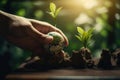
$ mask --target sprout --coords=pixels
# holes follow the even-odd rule
[[[88,46],[92,36],[93,28],[92,28],[87,31],[83,30],[81,27],[77,27],[78,35],[74,35],[82,42],[82,44],[86,49]]]
[[[64,45],[63,46],[64,40],[64,39],[61,34],[60,34],[56,32],[49,32],[48,34],[49,36],[53,36],[53,40],[51,44],[45,46],[45,47],[49,52],[54,53],[58,53],[63,49]],[[51,15],[54,20],[55,18],[55,23],[56,21],[56,17],[57,17],[59,13],[62,8],[63,7],[56,8],[56,7],[55,3],[51,2],[49,8],[50,10],[51,11],[47,13]]]
[[[47,12],[54,18],[56,18],[57,17],[59,13],[62,8],[63,7],[56,8],[56,5],[52,2],[51,2],[49,7],[50,11],[51,12]]]

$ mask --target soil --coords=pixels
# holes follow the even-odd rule
[[[117,68],[119,68],[120,66],[120,49],[116,49],[115,51],[111,53],[108,49],[103,49],[101,53],[101,58],[93,59],[91,54],[90,50],[86,48],[83,48],[77,51],[74,50],[72,53],[71,58],[66,52],[62,51],[58,54],[53,54],[55,55],[50,56],[50,58],[47,57],[47,59],[34,58],[31,60],[22,64],[18,70],[21,69],[19,70],[24,69],[24,70],[27,69],[32,69],[39,70],[50,69],[65,68],[81,69],[85,69],[87,68],[92,69],[96,69],[111,70]]]
[[[71,58],[69,55],[64,52],[63,52],[59,54],[63,54],[62,55],[59,59],[57,55],[57,61],[56,58],[51,58],[54,60],[45,61],[41,59],[36,59],[34,58],[33,60],[23,63],[20,67],[20,68],[13,72],[13,73],[6,76],[7,79],[16,79],[20,78],[20,74],[24,80],[25,78],[30,79],[34,79],[36,76],[36,79],[44,78],[47,79],[55,79],[57,75],[58,76],[57,79],[59,78],[62,79],[61,75],[62,76],[66,76],[63,78],[67,78],[70,79],[72,75],[74,80],[75,79],[74,76],[82,76],[77,78],[84,79],[88,79],[83,76],[89,76],[88,80],[89,79],[99,79],[103,80],[105,78],[105,79],[109,79],[109,78],[114,80],[115,78],[120,79],[120,49],[117,49],[113,52],[111,52],[107,49],[103,49],[101,53],[101,58],[99,59],[93,59],[90,54],[92,53],[87,49],[83,49],[81,50],[75,51],[75,49],[72,53],[72,54]],[[107,76],[107,77],[103,77],[103,76]],[[95,77],[96,75],[97,77],[97,78]],[[65,77],[68,76],[70,77]],[[92,76],[94,77],[89,77]]]

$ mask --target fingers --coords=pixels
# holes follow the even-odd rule
[[[68,46],[69,44],[68,38],[66,37],[62,31],[58,29],[56,32],[60,33],[63,37],[65,41],[64,42],[65,46]]]
[[[69,43],[67,38],[61,30],[55,27],[50,24],[45,22],[39,21],[33,19],[29,19],[34,27],[40,32],[42,33],[46,33],[46,34],[50,32],[55,31],[59,33],[63,36],[65,43],[64,41],[65,45],[66,47],[67,45],[68,47]]]
[[[46,22],[36,20],[32,19],[29,19],[29,20],[34,27],[35,28],[42,33],[46,34],[51,31],[55,31],[55,27],[54,27],[50,24]]]
[[[54,37],[46,35],[40,32],[31,25],[28,29],[27,27],[27,30],[28,34],[38,41],[38,42],[43,44],[47,44],[52,43],[50,42],[54,39],[52,38]]]

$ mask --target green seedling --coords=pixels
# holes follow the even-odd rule
[[[50,32],[46,35],[48,35],[53,37],[53,41],[48,45],[46,47],[47,50],[52,53],[58,53],[62,50],[64,46],[63,47],[64,39],[61,34],[60,34],[57,32]],[[50,14],[55,21],[56,23],[56,17],[57,17],[59,13],[62,8],[62,7],[57,8],[55,4],[56,3],[51,2],[49,7],[50,11],[50,12],[47,13]]]
[[[75,35],[81,42],[84,48],[87,48],[88,47],[92,36],[93,28],[92,28],[87,31],[83,30],[81,27],[77,27],[78,35]]]
[[[51,2],[49,7],[50,11],[51,12],[47,12],[53,17],[51,18],[56,18],[57,17],[59,13],[62,8],[62,7],[57,8],[55,4],[56,3]]]
[[[83,67],[85,67],[92,68],[94,64],[94,61],[92,60],[92,56],[91,52],[88,47],[91,41],[92,36],[93,28],[90,29],[86,31],[80,27],[77,27],[78,35],[75,35],[81,42],[83,46],[84,47],[80,48],[79,52],[78,50],[78,55],[81,55],[81,56],[77,56],[75,57],[79,59],[79,57],[80,59],[82,55],[82,57],[82,59],[83,57],[85,61],[83,62],[85,63]],[[79,65],[81,64],[80,62]],[[81,62],[82,62],[82,61],[81,60]]]

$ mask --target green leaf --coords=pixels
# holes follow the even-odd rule
[[[86,41],[87,36],[87,32],[84,32],[82,36],[82,40],[85,41]]]
[[[62,8],[63,7],[59,7],[57,10],[55,3],[51,2],[49,7],[50,11],[51,12],[47,12],[54,18],[56,18],[57,17],[59,13]]]
[[[81,27],[77,27],[78,35],[75,35],[82,43],[84,47],[88,47],[89,43],[89,41],[90,41],[92,36],[93,28],[92,28],[87,31],[83,30]]]
[[[54,18],[55,18],[55,16],[53,12],[49,12],[50,15]]]
[[[92,33],[94,29],[92,28],[88,30],[88,40],[90,40],[92,36]]]
[[[56,9],[56,5],[52,2],[50,4],[50,11],[53,13],[55,13]]]
[[[84,31],[81,27],[77,27],[78,34],[79,32],[81,35],[85,32]]]
[[[87,30],[88,34],[92,34],[93,30],[93,28],[89,29],[88,32]]]
[[[82,41],[80,36],[78,35],[74,35],[81,41]]]
[[[57,17],[59,13],[62,8],[63,7],[61,7],[57,9],[55,13],[55,17]]]

